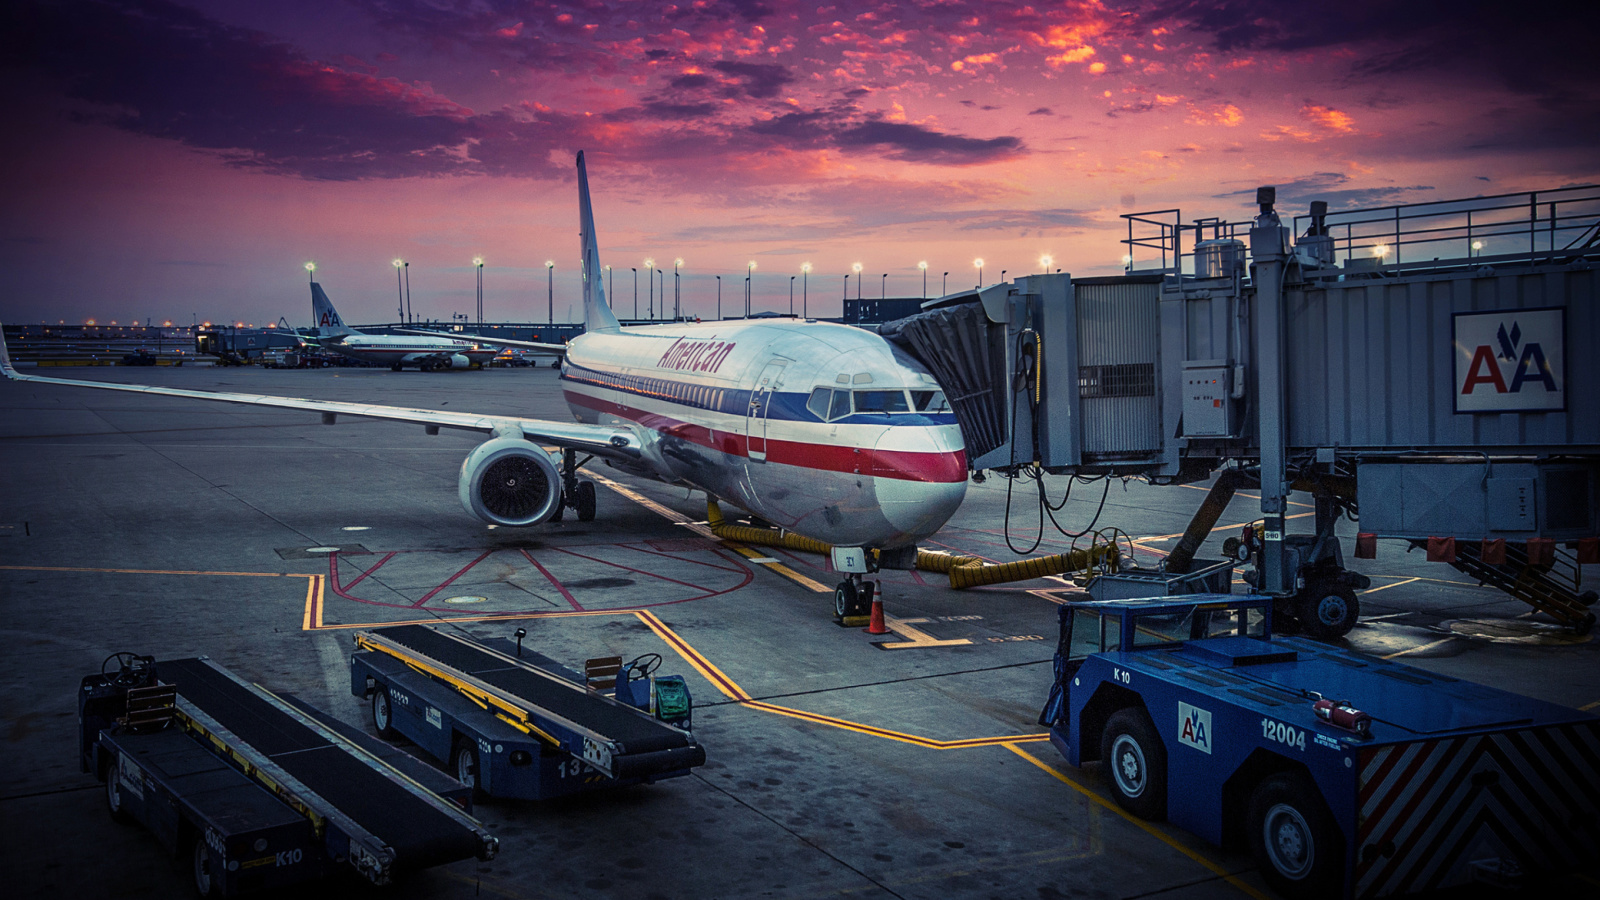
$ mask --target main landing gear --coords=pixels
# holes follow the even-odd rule
[[[562,482],[562,499],[548,521],[557,522],[563,520],[566,509],[571,508],[576,512],[578,522],[591,522],[596,516],[596,489],[593,481],[580,481],[577,475],[578,469],[594,457],[587,457],[581,462],[577,461],[575,450],[565,449],[562,454],[561,474]]]

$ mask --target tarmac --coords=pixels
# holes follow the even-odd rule
[[[493,639],[526,627],[525,645],[577,669],[587,657],[663,653],[662,672],[686,675],[695,701],[694,729],[710,760],[686,778],[542,803],[484,801],[477,812],[501,841],[500,856],[418,872],[378,893],[350,877],[297,893],[304,896],[461,897],[812,897],[1263,898],[1270,895],[1247,854],[1220,850],[1179,829],[1129,818],[1110,798],[1095,765],[1074,769],[1045,741],[1037,719],[1049,687],[1060,578],[957,592],[934,573],[887,572],[880,581],[893,635],[876,636],[832,623],[832,576],[822,556],[723,543],[708,535],[704,496],[594,466],[599,517],[520,529],[487,527],[460,508],[456,474],[478,435],[346,418],[325,427],[315,414],[0,381],[0,829],[8,897],[169,897],[189,892],[188,876],[146,831],[110,821],[99,784],[76,766],[75,690],[116,650],[170,657],[205,655],[274,690],[288,691],[370,731],[368,708],[348,690],[352,632],[365,626],[422,621]],[[1378,558],[1352,563],[1374,582],[1360,597],[1363,620],[1343,642],[1360,651],[1581,709],[1600,710],[1600,643],[1555,629],[1520,603],[1394,542],[1380,542]],[[547,368],[452,372],[186,368],[49,369],[51,375],[567,420],[555,372]],[[1172,548],[1206,487],[1114,483],[1076,486],[1056,519],[1068,530],[1119,528],[1145,565]],[[1065,550],[1074,543],[1045,521],[1040,544],[1036,487],[990,476],[927,546],[1002,561]],[[1219,542],[1259,516],[1253,494],[1240,493],[1200,555],[1217,557]],[[1598,868],[1560,881],[1559,891],[1600,890]],[[1298,505],[1290,529],[1310,530],[1310,505]],[[1047,486],[1056,504],[1069,479],[1052,478]]]

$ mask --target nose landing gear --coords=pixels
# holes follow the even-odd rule
[[[864,580],[863,575],[859,573],[848,573],[835,589],[835,612],[834,621],[842,627],[866,627],[869,623],[870,611],[876,588],[875,582]]]

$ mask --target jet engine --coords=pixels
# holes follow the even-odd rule
[[[471,367],[471,361],[467,356],[457,353],[449,356],[443,367],[455,369],[466,369]]]
[[[532,525],[546,520],[556,509],[561,499],[561,480],[556,464],[545,450],[525,440],[499,436],[476,447],[463,462],[459,477],[459,495],[465,510],[482,520],[499,525],[516,526]]]

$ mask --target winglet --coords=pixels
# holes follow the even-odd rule
[[[18,380],[26,380],[13,367],[4,336],[3,324],[0,324],[0,370],[7,379]]]
[[[585,328],[588,333],[620,331],[621,326],[608,304],[604,289],[603,270],[600,265],[593,215],[583,151],[577,154],[577,167],[579,183],[580,233],[584,288],[583,292]]]

